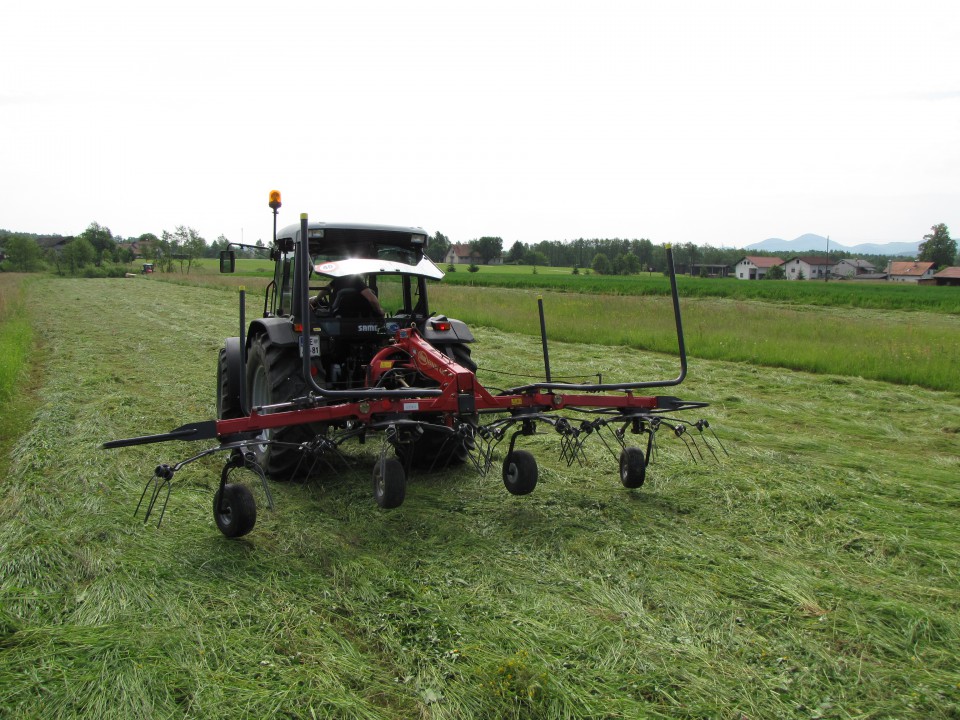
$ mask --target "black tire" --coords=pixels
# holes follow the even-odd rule
[[[503,463],[503,481],[506,488],[512,495],[525,495],[531,493],[536,487],[538,480],[538,468],[537,463],[532,453],[524,450],[515,450],[508,454]]]
[[[252,407],[280,403],[304,396],[309,392],[302,375],[301,359],[297,347],[277,346],[264,334],[256,337],[251,344],[247,369],[248,401]],[[303,454],[299,448],[264,444],[251,446],[257,462],[267,475],[275,480],[283,481],[292,479],[298,470],[303,474],[310,469],[302,462]],[[307,425],[295,425],[261,432],[261,438],[298,445],[315,437],[315,430]]]
[[[621,453],[619,461],[620,475],[620,479],[623,486],[627,488],[638,488],[643,485],[645,480],[646,464],[644,454],[640,448],[634,447],[624,447]]]
[[[383,458],[375,463],[373,471],[373,494],[378,506],[384,509],[396,508],[404,502],[406,487],[406,478],[403,466],[396,458]]]
[[[452,436],[448,433],[424,429],[423,433],[412,442],[396,446],[396,452],[403,462],[421,469],[441,469],[466,463],[475,447],[473,432],[462,436]],[[472,372],[476,372],[477,366],[472,360],[469,347],[462,343],[437,345],[436,349]],[[475,429],[479,423],[476,415],[460,417],[461,423],[467,423]],[[415,415],[414,419],[442,423],[442,416]]]
[[[218,380],[216,398],[216,409],[218,419],[232,419],[244,416],[238,393],[230,391],[229,372],[226,348],[221,348],[218,357]]]
[[[428,429],[424,429],[422,434],[410,443],[398,445],[395,450],[403,462],[409,461],[411,466],[419,468],[440,469],[464,464],[475,447],[475,440],[472,432],[463,436]],[[479,423],[476,415],[461,417],[461,423],[467,423],[475,429]],[[419,420],[443,421],[440,416],[413,416]]]
[[[457,363],[474,373],[477,371],[477,364],[472,360],[470,347],[465,344],[458,344],[436,345],[437,349],[445,354]]]
[[[213,503],[214,519],[218,528],[226,537],[235,538],[243,536],[249,533],[255,525],[257,516],[256,505],[252,492],[244,485],[237,483],[228,483],[223,486],[223,499],[221,505],[221,493],[219,489],[215,494]]]

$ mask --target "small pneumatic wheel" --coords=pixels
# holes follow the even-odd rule
[[[530,493],[535,489],[538,479],[538,466],[532,453],[524,450],[514,450],[508,454],[503,463],[503,481],[506,488],[512,495],[525,495]]]
[[[624,447],[621,453],[619,461],[620,473],[620,479],[623,486],[627,488],[639,488],[644,484],[646,468],[646,464],[644,454],[640,448],[634,447]]]
[[[399,506],[404,502],[406,487],[406,477],[402,463],[395,458],[382,458],[375,463],[373,473],[373,493],[378,506],[384,509],[391,509]]]
[[[221,489],[216,492],[213,503],[214,519],[218,528],[226,537],[235,538],[248,534],[253,528],[256,522],[256,504],[252,493],[247,486],[237,483],[228,483],[223,486],[221,500]]]

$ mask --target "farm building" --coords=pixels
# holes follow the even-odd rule
[[[467,242],[463,244],[452,244],[444,257],[444,262],[448,264],[472,264],[470,263],[480,264],[481,258],[479,253],[471,248]]]
[[[730,269],[728,265],[716,264],[691,264],[689,275],[694,276],[719,277],[724,278],[728,276]]]
[[[791,280],[803,279],[812,280],[825,279],[829,274],[832,264],[828,257],[808,256],[804,257],[796,256],[787,261],[783,265],[786,279]]]
[[[941,285],[960,286],[960,267],[949,267],[933,275],[932,279],[936,285]]]
[[[896,282],[906,282],[917,283],[922,280],[932,279],[934,272],[934,262],[902,261],[893,261],[888,263],[887,272],[889,281]]]
[[[762,279],[767,273],[771,267],[783,264],[783,260],[778,257],[745,256],[735,265],[735,275],[736,279],[753,280]]]
[[[494,265],[498,265],[502,264],[503,260],[502,256],[492,258],[488,263],[484,263],[483,259],[479,252],[472,249],[469,243],[452,244],[444,257],[444,262],[448,264],[473,264],[480,265],[485,264]]]
[[[833,265],[830,271],[832,275],[840,277],[850,277],[862,275],[872,275],[877,273],[877,269],[873,265],[866,261],[858,258],[845,258]]]

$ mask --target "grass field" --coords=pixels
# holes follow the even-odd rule
[[[687,352],[693,357],[747,362],[759,365],[867,378],[944,390],[960,391],[960,374],[956,369],[960,356],[960,314],[922,311],[923,303],[909,305],[910,311],[878,310],[857,305],[870,303],[857,301],[850,306],[817,306],[797,303],[682,295]],[[543,295],[551,339],[675,353],[677,345],[670,298],[659,293],[618,295],[542,290],[529,287],[468,286],[449,284],[450,275],[431,290],[432,308],[477,326],[493,327],[510,332],[539,334],[536,297]],[[255,307],[262,307],[262,291],[267,282],[247,260],[249,275],[219,275],[213,266],[186,277],[178,274],[155,278],[180,284],[217,287],[233,290],[242,284],[260,300],[251,300]],[[891,288],[909,299],[913,292],[928,290],[953,292],[956,288],[898,287]],[[390,285],[386,282],[380,294],[389,308]],[[804,283],[783,282],[780,287],[792,292]],[[730,285],[735,281],[698,280],[694,283]],[[637,278],[611,278],[639,283]],[[853,289],[869,291],[859,284]],[[743,282],[735,286],[761,284]]]
[[[158,462],[183,458],[195,447],[180,443],[103,452],[100,442],[212,417],[216,349],[235,328],[235,296],[218,290],[138,280],[39,280],[27,286],[26,309],[44,343],[44,380],[36,392],[31,424],[13,450],[11,470],[0,482],[0,717],[673,718],[960,718],[960,581],[960,412],[957,395],[834,375],[816,375],[698,359],[679,395],[714,403],[706,412],[731,455],[720,464],[691,462],[681,443],[664,438],[644,489],[626,492],[603,445],[590,446],[585,468],[559,463],[554,436],[522,440],[541,460],[541,486],[528,498],[507,495],[496,472],[484,479],[468,469],[416,477],[401,509],[379,512],[370,497],[369,467],[378,448],[373,439],[342,474],[305,485],[273,485],[278,508],[262,511],[255,532],[239,542],[223,539],[213,525],[210,506],[220,467],[215,460],[201,461],[180,474],[161,528],[131,517],[143,484]],[[555,374],[602,372],[607,380],[675,373],[675,359],[606,346],[556,343],[551,347]],[[495,371],[520,372],[539,366],[539,340],[531,336],[480,328],[475,352],[486,384],[503,383]],[[60,297],[57,313],[44,312],[49,297]]]
[[[712,298],[746,301],[756,301],[803,306],[833,307],[917,311],[960,315],[960,294],[955,287],[920,286],[900,283],[838,281],[826,283],[820,282],[775,281],[752,282],[729,279],[712,279],[681,276],[677,280],[683,298]],[[658,273],[627,276],[604,276],[593,273],[572,275],[572,268],[539,267],[534,275],[532,266],[481,266],[477,273],[468,273],[465,266],[458,266],[458,271],[445,275],[445,285],[543,290],[568,293],[637,296],[667,296],[670,292],[669,279]],[[218,276],[218,261],[205,259],[194,269],[194,277],[185,280],[196,283],[206,281],[236,284],[235,278],[272,278],[273,271],[270,263],[264,260],[240,259],[237,265],[238,272],[234,279],[224,275],[220,281],[214,281],[210,276]]]
[[[683,322],[688,353],[694,357],[748,362],[753,364],[876,379],[960,392],[960,316],[935,313],[782,305],[773,303],[712,298],[682,299]],[[659,296],[618,296],[542,292],[549,335],[552,339],[677,353],[676,331],[670,298]],[[538,293],[529,290],[464,287],[441,284],[431,291],[432,306],[472,324],[539,336]]]

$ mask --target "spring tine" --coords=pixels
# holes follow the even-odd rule
[[[684,444],[690,454],[692,461],[696,464],[697,461],[689,444],[686,438],[682,434],[677,436]]]
[[[719,439],[714,431],[710,428],[711,433],[723,451],[725,455],[729,457],[729,454]]]
[[[707,436],[703,434],[702,429],[700,432],[701,439],[703,440],[705,446],[709,451],[713,457],[715,461],[719,463],[719,459],[710,444]]]
[[[609,445],[604,437],[603,433],[599,432],[597,434],[601,441],[613,457],[617,459],[617,454]]]
[[[171,484],[169,480],[165,480],[161,485],[161,491],[164,484],[166,485],[167,491],[161,509],[159,517],[157,524],[157,528],[159,528],[162,522],[169,500],[172,488]]]
[[[695,437],[691,435],[689,437],[694,449],[695,449],[700,459],[700,462],[704,460],[703,456]]]

